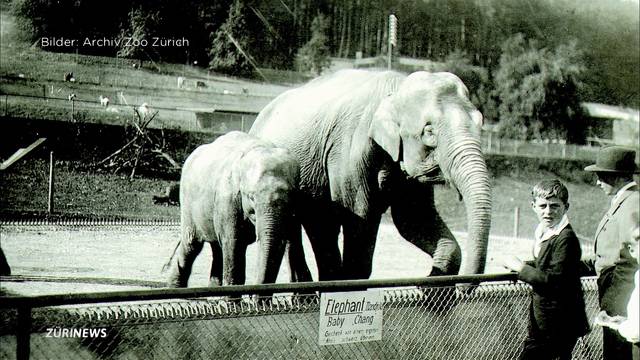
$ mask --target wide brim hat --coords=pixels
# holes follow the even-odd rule
[[[623,146],[608,146],[601,148],[597,155],[596,163],[585,167],[584,171],[596,172],[630,174],[639,173],[640,171],[635,162],[636,154],[634,150]]]

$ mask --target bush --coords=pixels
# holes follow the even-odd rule
[[[213,71],[235,76],[241,76],[252,77],[254,72],[254,65],[248,54],[250,42],[249,35],[247,31],[245,8],[242,2],[236,0],[229,10],[229,14],[225,23],[216,31],[211,45],[209,69]]]
[[[330,66],[330,51],[328,45],[328,39],[326,35],[329,25],[328,19],[324,15],[320,14],[314,18],[311,27],[312,35],[310,40],[298,50],[296,57],[296,62],[298,71],[311,72],[315,75],[321,74],[322,70]]]
[[[485,119],[497,120],[497,112],[495,102],[492,97],[492,84],[489,78],[489,73],[487,69],[482,67],[472,65],[466,53],[457,50],[451,53],[446,57],[445,61],[436,67],[434,71],[445,71],[453,73],[461,79],[467,87],[469,91],[470,99],[475,106],[481,111]]]
[[[551,139],[566,140],[570,143],[583,144],[586,139],[586,126],[582,118],[582,112],[578,96],[579,78],[583,71],[582,54],[575,42],[559,46],[554,50],[539,48],[536,41],[527,41],[522,34],[518,34],[503,42],[499,67],[494,75],[495,95],[499,101],[500,135],[504,137],[523,140],[539,139],[537,140]]]

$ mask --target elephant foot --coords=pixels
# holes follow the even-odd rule
[[[180,276],[172,276],[166,281],[167,287],[172,288],[186,288],[188,283],[188,279],[183,279],[182,280]]]
[[[215,278],[210,278],[208,283],[208,287],[218,287],[222,285],[222,281],[220,278],[214,277]]]
[[[8,267],[0,267],[0,276],[9,276],[11,275],[11,271],[10,267],[6,266]]]
[[[187,287],[176,282],[169,282],[171,281],[167,282],[166,287],[171,288],[184,288]]]
[[[452,274],[447,274],[446,272],[439,268],[440,267],[433,266],[429,275],[427,276],[441,276],[450,275]]]

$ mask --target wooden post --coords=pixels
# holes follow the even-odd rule
[[[50,153],[49,181],[48,200],[48,212],[51,213],[54,211],[54,188],[55,184],[54,161],[54,154],[52,150]]]
[[[29,307],[20,307],[18,310],[17,320],[16,347],[16,358],[19,360],[24,360],[29,359],[30,355],[30,334],[32,325],[31,308]]]
[[[518,238],[519,232],[519,222],[520,212],[519,207],[515,207],[514,212],[514,225],[513,236],[514,238]]]
[[[71,101],[71,121],[74,121],[75,102],[75,99],[72,98]]]

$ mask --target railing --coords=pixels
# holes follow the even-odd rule
[[[0,298],[0,310],[3,314],[0,326],[0,357],[8,359],[45,358],[138,358],[169,359],[226,358],[269,359],[278,358],[417,359],[516,359],[527,330],[530,287],[515,280],[515,274],[492,275],[454,276],[391,280],[356,280],[352,281],[176,289],[161,289],[121,292]],[[384,298],[382,340],[334,345],[319,345],[320,297],[315,293],[346,292],[367,289],[381,291]],[[601,357],[601,331],[597,329],[580,340],[574,351],[575,359],[597,359]],[[582,279],[588,316],[593,317],[597,309],[595,278]]]
[[[482,146],[484,154],[490,154],[537,158],[545,158],[595,161],[600,146],[588,146],[569,144],[558,142],[533,142],[500,138],[488,132],[483,132],[482,139]]]

